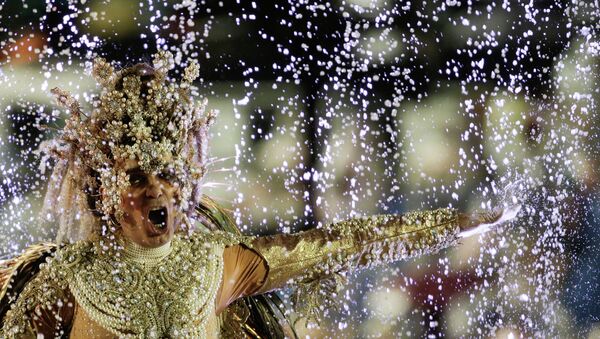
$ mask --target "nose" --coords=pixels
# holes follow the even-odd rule
[[[157,177],[155,176],[149,176],[148,179],[148,185],[146,189],[146,196],[152,198],[157,198],[161,196],[162,195],[162,191],[161,184]]]

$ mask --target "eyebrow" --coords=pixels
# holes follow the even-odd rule
[[[144,173],[141,169],[140,167],[135,167],[137,168],[130,169],[126,171],[126,174],[130,175],[131,174],[141,174],[139,173],[143,174]]]

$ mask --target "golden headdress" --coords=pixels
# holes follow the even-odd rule
[[[57,160],[49,185],[42,214],[46,216],[52,211],[59,214],[60,224],[58,241],[81,239],[95,230],[90,228],[93,212],[107,220],[122,213],[120,206],[120,193],[130,185],[127,173],[118,165],[130,159],[136,160],[143,171],[150,173],[168,172],[170,177],[180,185],[181,191],[178,204],[185,215],[190,215],[201,198],[201,180],[206,172],[207,158],[208,127],[213,123],[215,116],[213,112],[205,112],[206,100],[194,101],[194,88],[191,83],[199,76],[199,66],[194,60],[185,68],[182,81],[176,84],[167,77],[168,71],[174,68],[173,56],[169,52],[161,51],[154,56],[153,65],[140,64],[117,71],[110,63],[101,58],[96,59],[91,73],[102,88],[100,95],[92,100],[93,108],[90,115],[84,114],[78,102],[69,93],[58,88],[52,89],[60,105],[68,109],[70,113],[64,128],[56,138],[45,142],[40,149],[47,157],[41,160],[43,166],[50,156]]]

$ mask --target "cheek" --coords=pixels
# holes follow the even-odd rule
[[[121,201],[122,201],[121,205],[123,210],[129,214],[130,214],[135,211],[140,210],[141,204],[139,200],[140,199],[136,199],[129,194],[123,194],[121,197]]]
[[[179,202],[180,196],[180,190],[177,188],[171,188],[169,191],[168,195],[170,199],[171,202],[175,204]]]

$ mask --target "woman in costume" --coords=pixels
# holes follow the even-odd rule
[[[337,277],[346,272],[427,254],[455,244],[460,237],[477,233],[515,216],[518,210],[476,214],[463,214],[451,209],[357,218],[304,232],[263,237],[244,236],[238,230],[228,213],[202,194],[202,179],[206,171],[208,130],[215,117],[211,112],[204,113],[205,102],[194,101],[192,82],[198,77],[198,66],[194,61],[185,69],[182,82],[175,84],[166,77],[173,67],[172,55],[160,51],[151,66],[140,64],[117,71],[103,59],[96,60],[92,73],[103,89],[94,103],[92,113],[86,117],[75,99],[60,89],[53,90],[60,104],[71,112],[61,135],[43,145],[44,154],[56,160],[41,215],[57,218],[60,225],[56,244],[40,244],[30,248],[21,256],[0,265],[0,338],[32,337],[113,338],[212,337],[225,336],[270,337],[294,336],[292,326],[286,326],[276,295],[269,292],[288,286],[295,286],[309,309],[339,283]]]

